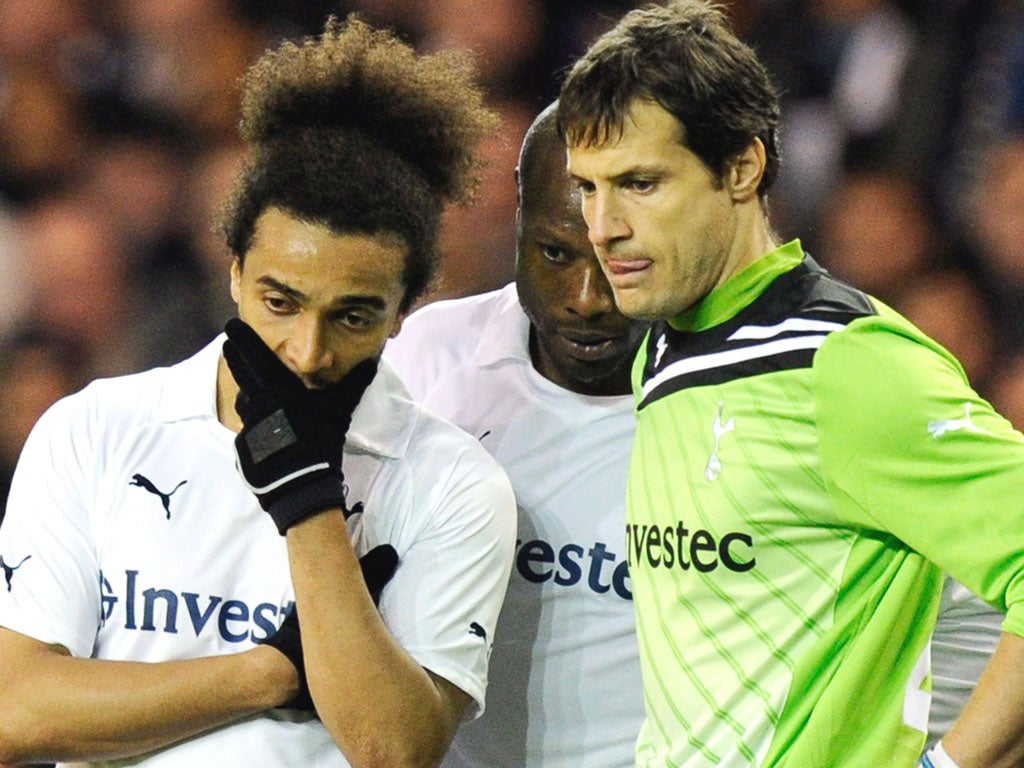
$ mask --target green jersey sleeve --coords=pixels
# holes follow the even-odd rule
[[[857,319],[842,332],[831,334],[815,355],[813,387],[824,477],[840,524],[889,533],[943,569],[1006,615],[1003,629],[1024,637],[1024,437],[973,390],[956,358],[883,305],[878,315]]]

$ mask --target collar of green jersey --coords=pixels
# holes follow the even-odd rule
[[[698,332],[718,325],[730,319],[760,296],[778,276],[793,269],[803,261],[804,255],[799,239],[789,242],[762,256],[710,293],[700,302],[684,312],[670,319],[669,324],[678,331]]]

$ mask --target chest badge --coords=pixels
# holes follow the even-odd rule
[[[720,402],[712,429],[714,440],[713,448],[706,464],[704,474],[707,481],[717,481],[722,469],[722,464],[719,456],[719,452],[722,438],[727,434],[733,431],[735,427],[735,419],[731,417],[723,423],[724,402]]]

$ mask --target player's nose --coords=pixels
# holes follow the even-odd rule
[[[589,258],[578,262],[574,270],[573,283],[567,293],[567,303],[566,308],[570,313],[588,320],[593,320],[614,310],[615,306],[613,294],[596,258]]]
[[[304,377],[314,376],[318,372],[331,366],[333,361],[330,349],[326,342],[326,334],[321,321],[310,313],[302,313],[297,319],[295,328],[286,345],[287,362],[296,373]]]
[[[629,228],[621,212],[611,196],[598,189],[584,198],[583,205],[584,217],[588,227],[588,238],[595,247],[606,250],[616,241],[629,236]]]

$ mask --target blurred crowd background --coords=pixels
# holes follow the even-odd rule
[[[267,46],[319,32],[327,15],[356,12],[373,24],[393,28],[422,52],[450,47],[473,50],[491,101],[504,120],[503,133],[484,147],[489,166],[475,206],[449,213],[442,238],[447,257],[431,298],[459,296],[500,287],[512,277],[515,204],[513,170],[520,140],[531,120],[556,94],[563,69],[635,2],[603,0],[0,0],[0,425],[0,516],[7,481],[27,432],[46,406],[90,380],[177,361],[209,341],[233,312],[228,293],[228,256],[209,224],[243,155],[236,134],[239,76]],[[1021,428],[1024,416],[1024,5],[1020,0],[724,0],[738,30],[764,59],[783,93],[783,173],[770,201],[773,220],[783,238],[797,237],[823,265],[902,311],[959,357],[976,388]]]

